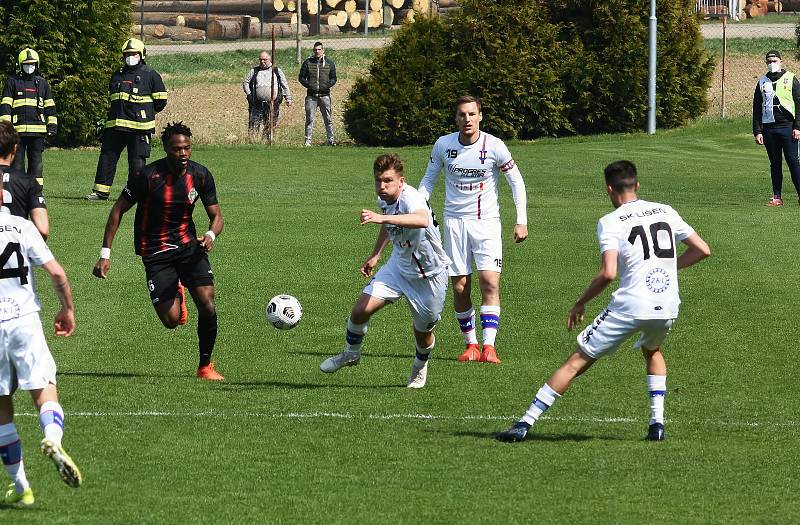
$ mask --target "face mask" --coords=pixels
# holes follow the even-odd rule
[[[768,68],[769,72],[773,73],[777,73],[781,71],[781,64],[778,62],[772,62],[768,64]]]
[[[22,64],[22,69],[25,74],[32,74],[35,70],[37,65],[33,64]]]
[[[140,58],[138,54],[133,54],[135,55],[126,55],[125,57],[125,61],[126,65],[131,66],[136,66],[140,62]]]

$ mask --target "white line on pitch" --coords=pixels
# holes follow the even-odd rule
[[[387,420],[397,419],[412,420],[440,420],[463,421],[485,420],[490,421],[514,421],[516,417],[497,415],[467,415],[455,416],[428,414],[396,413],[378,414],[370,413],[366,414],[330,412],[297,412],[275,413],[241,412],[217,412],[213,411],[195,412],[133,411],[129,412],[66,412],[67,417],[93,417],[144,418],[148,417],[181,418],[213,417],[224,418],[263,418],[286,419],[360,419]],[[798,421],[773,422],[701,420],[684,421],[667,419],[668,423],[707,424],[723,426],[758,427],[791,427],[798,426]],[[640,423],[647,418],[613,417],[588,417],[572,416],[562,417],[542,416],[545,420],[569,422],[608,423]],[[21,413],[17,416],[38,417],[36,413]]]

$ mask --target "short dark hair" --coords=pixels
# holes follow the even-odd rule
[[[403,171],[404,169],[403,162],[398,155],[393,153],[391,154],[384,154],[377,157],[374,162],[373,167],[373,174],[376,175],[381,174],[389,170],[394,170],[398,175],[403,176]]]
[[[464,104],[475,103],[477,104],[478,111],[481,112],[482,105],[480,100],[478,97],[471,95],[465,95],[458,98],[455,103],[454,108],[455,113],[458,111],[458,107]]]
[[[166,145],[172,135],[183,135],[187,137],[191,138],[192,134],[191,130],[188,126],[184,125],[182,121],[178,121],[176,122],[168,123],[163,130],[161,134],[161,138],[162,144]]]
[[[620,160],[607,165],[604,171],[604,175],[606,184],[611,187],[614,191],[618,193],[635,188],[638,181],[636,166],[631,161],[625,160]]]
[[[12,153],[14,146],[20,142],[20,136],[12,124],[8,121],[0,122],[0,156],[4,157],[8,156]]]
[[[315,48],[319,46],[320,47],[324,47],[322,43],[323,42],[317,41],[313,44],[314,49]]]

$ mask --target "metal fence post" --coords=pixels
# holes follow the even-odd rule
[[[209,1],[211,0],[206,0],[205,11],[205,29],[204,42],[208,42],[208,37],[209,15]]]
[[[656,0],[650,0],[651,11],[649,21],[649,56],[648,79],[648,111],[647,134],[655,134],[656,128],[656,69],[657,35]]]
[[[723,30],[722,37],[723,43],[722,68],[721,91],[721,118],[725,119],[726,115],[725,98],[725,89],[726,69],[727,65],[726,61],[727,55],[727,21],[728,15],[724,14],[722,18],[722,26]]]
[[[301,36],[302,38],[301,12],[302,0],[297,0],[296,9],[297,14],[296,35],[296,64],[300,65],[301,61]]]
[[[144,0],[141,0],[140,9],[140,39],[143,43],[144,41]]]

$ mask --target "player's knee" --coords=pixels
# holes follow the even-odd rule
[[[210,318],[216,316],[216,303],[212,300],[207,300],[209,301],[204,301],[197,305],[198,311],[198,315],[205,318]]]

